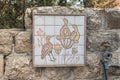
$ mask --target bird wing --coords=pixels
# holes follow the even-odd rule
[[[41,53],[41,57],[42,59],[46,57],[47,54],[51,51],[52,51],[52,47],[54,47],[50,44],[45,44],[42,49]]]

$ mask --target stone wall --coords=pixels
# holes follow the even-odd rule
[[[110,51],[113,55],[113,57],[111,61],[110,62],[111,65],[115,64],[120,66],[120,26],[119,22],[120,18],[120,9],[113,9],[109,10],[101,9],[74,9],[63,7],[39,7],[35,9],[35,8],[27,9],[26,12],[25,18],[26,26],[26,30],[14,29],[1,29],[0,32],[0,80],[103,80],[102,77],[103,70],[102,65],[100,61],[101,57],[101,50],[105,47],[101,45],[101,44],[105,42],[108,42],[110,46]],[[67,67],[63,68],[63,67],[58,68],[52,67],[54,68],[34,68],[32,65],[32,52],[30,36],[31,36],[31,19],[27,16],[29,16],[31,11],[36,12],[36,9],[41,13],[52,13],[65,14],[65,13],[69,14],[73,14],[86,13],[87,17],[87,29],[86,31],[87,35],[86,39],[87,39],[86,64],[85,66],[81,67]],[[120,67],[110,67],[109,70],[109,80],[120,80]],[[112,22],[109,21],[111,20]]]

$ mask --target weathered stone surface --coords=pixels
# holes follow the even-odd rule
[[[100,63],[100,61],[101,57],[99,56],[101,56],[100,53],[93,53],[87,52],[86,58],[86,62],[87,66],[92,67],[90,68],[99,67]]]
[[[4,31],[0,30],[0,44],[12,44],[12,40],[13,40],[12,36],[8,31],[2,30]]]
[[[14,37],[21,31],[18,29],[0,29],[0,53],[6,55],[10,54],[12,50],[12,45],[14,42]]]
[[[82,67],[79,67],[74,69],[74,74],[75,80],[79,80],[86,79],[96,78],[100,76],[100,71],[98,67],[90,68],[86,66]]]
[[[120,21],[120,9],[119,8],[116,8],[112,9],[106,10],[106,16],[108,27],[111,29],[120,29],[120,23],[119,25]]]
[[[54,6],[52,7],[42,7],[32,8],[32,9],[35,14],[38,10],[39,13],[43,13],[54,14],[81,14],[79,13],[83,12],[83,10],[71,8],[58,6]]]
[[[15,38],[15,51],[18,53],[22,53],[31,52],[32,50],[31,46],[32,48],[32,46],[30,42],[30,40],[31,32],[29,31],[25,31],[27,32],[20,32]]]
[[[8,58],[7,56],[5,71],[5,76],[7,76],[8,80],[31,80],[30,77],[31,79],[30,74],[31,72],[32,74],[31,70],[32,70],[30,67],[30,62],[31,58],[28,56],[9,56]]]
[[[0,78],[3,76],[4,72],[4,56],[0,54]]]
[[[87,50],[93,52],[99,51],[97,52],[102,51],[100,50],[104,47],[100,45],[105,42],[109,43],[110,49],[110,51],[114,51],[117,50],[120,45],[120,39],[118,34],[114,32],[104,31],[100,31],[94,32],[96,31],[91,31],[87,33]]]
[[[109,75],[120,76],[120,48],[117,48],[119,49],[113,52],[112,53],[112,58],[110,64],[111,64],[109,70]]]
[[[113,52],[112,53],[112,57],[111,64],[115,65],[119,65],[120,67],[120,48],[117,48],[119,49]]]
[[[74,77],[73,73],[70,68],[46,68],[44,71],[43,75],[41,76],[41,80],[75,80]]]
[[[111,14],[112,17],[116,18],[120,18],[120,8],[114,8],[112,9],[106,9],[106,12],[110,14]]]
[[[0,45],[0,53],[4,55],[7,55],[11,53],[12,51],[12,45]]]
[[[32,20],[31,22],[32,12],[31,14],[32,9],[31,8],[27,8],[25,14],[25,19],[24,17],[25,21],[25,28],[27,29],[31,29],[32,27]]]
[[[120,80],[120,76],[110,76],[109,75],[108,80]]]
[[[0,45],[3,44],[8,45],[13,44],[13,37],[18,34],[21,30],[19,29],[0,29]]]
[[[90,30],[102,30],[107,29],[106,23],[104,22],[106,22],[104,18],[105,18],[104,13],[102,9],[98,10],[100,9],[96,10],[98,9],[94,9],[90,8],[92,9],[88,8],[86,10],[85,8],[85,12],[87,15],[87,29]]]
[[[113,66],[109,68],[109,75],[120,76],[120,66]]]

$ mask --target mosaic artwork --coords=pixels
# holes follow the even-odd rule
[[[68,15],[64,16],[52,15],[34,15],[33,18],[33,42],[34,40],[33,47],[33,60],[34,66],[43,67],[62,66],[77,66],[84,65],[85,63],[84,59],[85,53],[85,20],[85,16],[77,15]]]

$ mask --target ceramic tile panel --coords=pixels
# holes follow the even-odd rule
[[[34,42],[33,47],[34,45],[33,52],[33,56],[34,66],[45,67],[50,67],[48,66],[53,67],[55,66],[59,67],[66,66],[77,66],[84,65],[85,48],[85,31],[84,16],[78,15],[80,16],[72,15],[66,15],[62,16],[54,15],[34,15],[33,27],[34,34],[33,37],[34,37],[33,42]]]

